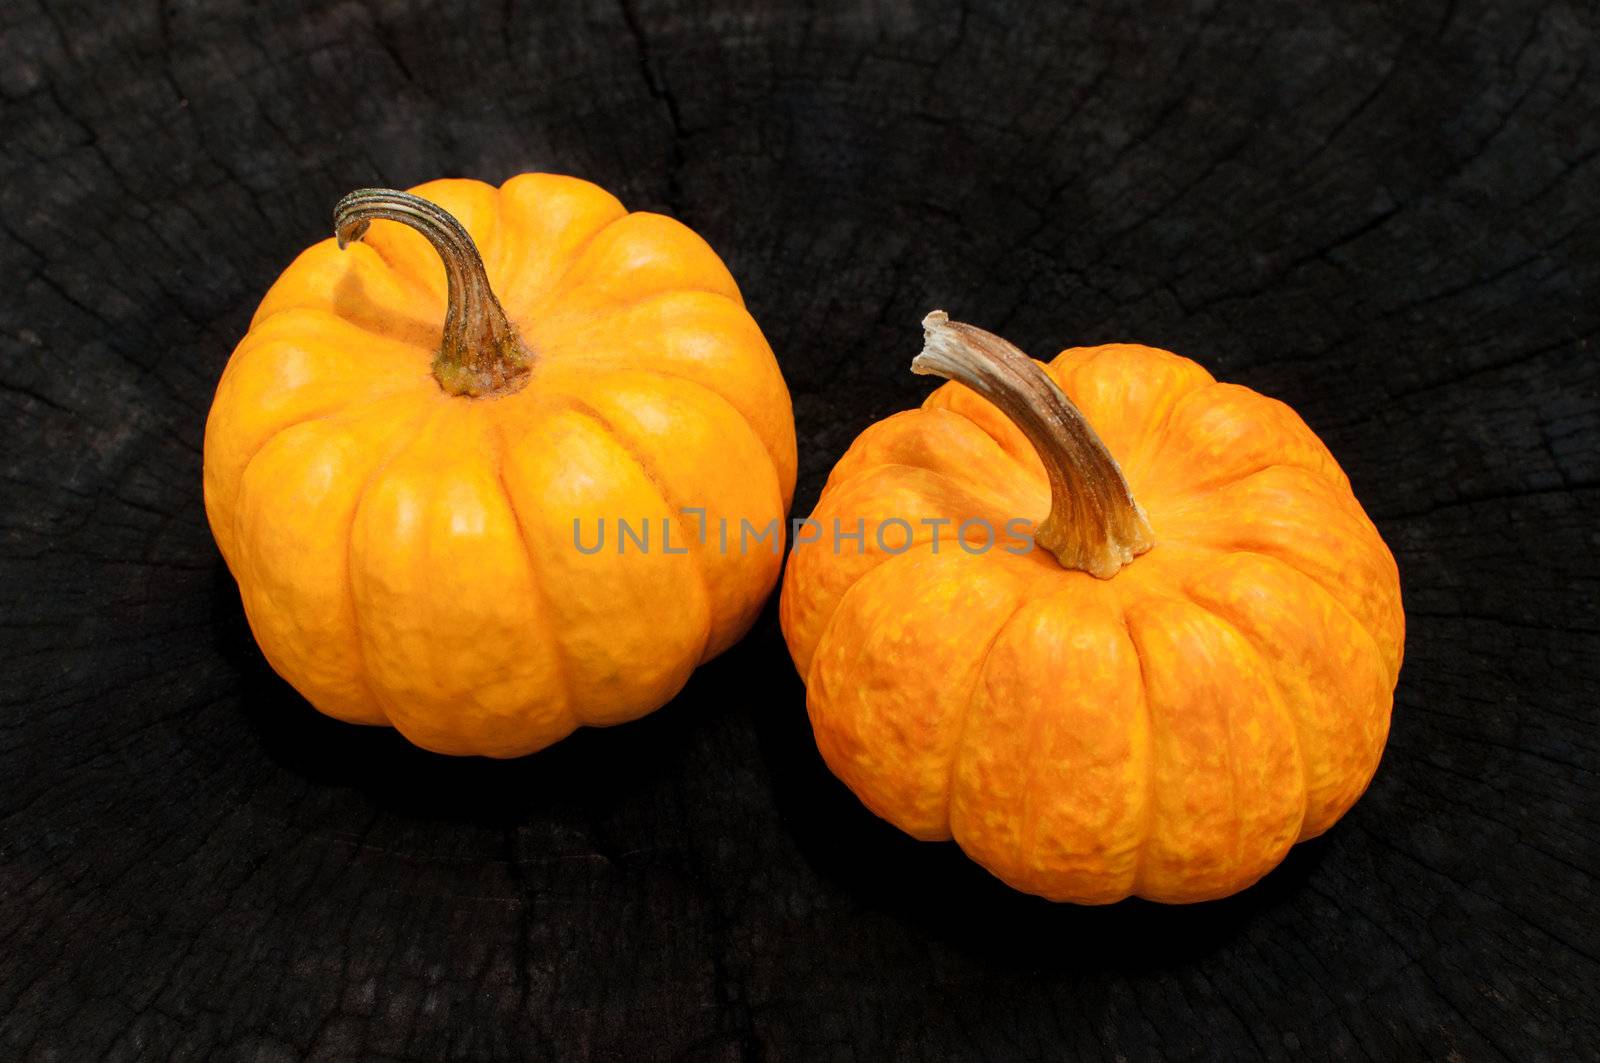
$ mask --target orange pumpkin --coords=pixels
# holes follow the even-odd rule
[[[629,212],[601,187],[569,177],[527,173],[497,188],[470,179],[432,182],[407,193],[373,189],[351,194],[336,208],[336,237],[308,248],[271,287],[224,371],[207,423],[204,459],[205,503],[215,538],[238,583],[249,623],[269,663],[323,713],[355,723],[393,725],[414,743],[439,752],[506,757],[541,749],[583,724],[609,725],[644,715],[670,699],[697,666],[741,637],[776,581],[781,559],[771,550],[723,551],[701,532],[717,519],[781,525],[795,482],[795,441],[789,397],[774,357],[719,257],[691,229],[658,214]]]
[[[1402,651],[1404,620],[1395,563],[1331,454],[1288,406],[1242,387],[1217,382],[1195,362],[1161,350],[1124,344],[1070,350],[1042,366],[999,338],[935,312],[924,323],[928,340],[912,369],[951,378],[920,407],[868,427],[834,468],[804,536],[798,533],[782,591],[782,629],[803,678],[817,744],[828,765],[872,811],[920,839],[948,839],[1013,887],[1053,899],[1105,904],[1133,894],[1164,902],[1205,901],[1241,890],[1278,864],[1292,844],[1327,830],[1364,791],[1382,754]]]

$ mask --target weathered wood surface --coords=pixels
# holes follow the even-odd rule
[[[797,1058],[1596,1057],[1600,729],[1600,35],[1593,3],[1203,3],[767,5],[389,4],[16,3],[0,9],[0,640],[0,1055],[9,1058]],[[802,513],[854,433],[930,388],[907,372],[923,312],[938,305],[1046,355],[1066,344],[1129,338],[1169,347],[1296,406],[1329,443],[1400,560],[1411,628],[1390,746],[1374,787],[1341,825],[1240,898],[1190,909],[1053,907],[1006,891],[948,847],[912,844],[872,818],[821,767],[773,616],[654,718],[508,765],[443,760],[316,716],[263,666],[200,511],[200,431],[218,373],[262,292],[352,186],[533,170],[575,172],[694,225],[725,255],[784,364],[800,424]]]

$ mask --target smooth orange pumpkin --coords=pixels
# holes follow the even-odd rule
[[[323,713],[355,723],[393,725],[415,744],[445,753],[515,756],[545,747],[581,725],[629,721],[666,703],[699,665],[744,633],[776,581],[781,559],[770,549],[722,550],[702,533],[710,521],[781,522],[794,488],[795,442],[789,396],[773,355],[721,260],[691,229],[658,214],[629,212],[601,187],[569,177],[527,173],[496,187],[472,180],[433,181],[408,193],[366,189],[339,203],[335,239],[308,248],[270,289],[224,371],[205,429],[205,506],[217,543],[237,580],[251,628],[269,663]],[[623,520],[635,537],[618,541]]]
[[[874,812],[920,839],[949,839],[1009,885],[1053,899],[1102,904],[1132,895],[1173,903],[1219,898],[1246,887],[1279,863],[1292,844],[1327,830],[1367,787],[1385,743],[1405,628],[1396,565],[1331,454],[1288,406],[1245,388],[1217,382],[1195,362],[1161,350],[1125,344],[1067,350],[1043,366],[995,336],[933,313],[914,370],[951,378],[921,406],[868,427],[835,467],[812,517],[816,530],[796,541],[782,591],[782,629],[803,678],[817,744],[828,765]]]

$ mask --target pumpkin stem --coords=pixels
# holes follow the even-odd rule
[[[447,306],[441,346],[433,364],[434,375],[443,390],[452,395],[492,397],[516,391],[529,379],[533,357],[492,291],[483,260],[470,234],[455,217],[439,206],[420,197],[393,189],[359,189],[343,197],[334,208],[335,234],[340,248],[363,237],[373,219],[395,220],[420,232],[441,256],[447,277]]]
[[[1080,411],[1041,366],[1006,340],[968,324],[950,321],[945,311],[933,311],[924,320],[925,346],[912,363],[912,372],[960,381],[994,404],[1024,433],[1036,449],[1049,478],[1052,500],[1050,512],[1034,531],[1034,542],[1050,551],[1063,566],[1106,579],[1154,545],[1153,534],[1118,465]]]

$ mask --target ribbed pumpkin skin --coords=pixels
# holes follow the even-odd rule
[[[1002,532],[1009,517],[1041,520],[1052,504],[1043,468],[1029,441],[998,409],[961,384],[945,383],[918,409],[894,415],[864,431],[834,469],[815,511],[823,541],[796,545],[785,577],[781,614],[787,643],[806,684],[815,739],[828,765],[874,812],[920,839],[954,839],[971,857],[1015,888],[1057,900],[1102,904],[1133,895],[1166,902],[1193,902],[1234,894],[1277,865],[1292,844],[1329,828],[1365,790],[1383,751],[1403,645],[1404,623],[1396,565],[1328,450],[1289,407],[1243,387],[1219,383],[1190,359],[1139,345],[1068,349],[1045,367],[1116,457],[1155,534],[1156,545],[1107,581],[1063,568],[1048,551],[967,553],[953,538],[960,521],[981,516]],[[916,546],[893,557],[879,548],[872,529],[893,517],[917,526]],[[830,546],[834,520],[847,532],[866,522],[867,552]],[[924,518],[950,518],[935,554]],[[904,533],[895,526],[886,539],[896,549]]]
[[[238,583],[252,630],[270,664],[323,713],[356,723],[392,724],[418,745],[445,753],[515,756],[547,746],[582,724],[611,724],[641,716],[669,700],[697,666],[743,634],[776,581],[781,559],[765,549],[721,553],[683,508],[762,527],[786,514],[795,477],[795,440],[788,392],[772,354],[721,260],[695,233],[668,217],[627,211],[610,193],[580,179],[528,173],[496,187],[470,180],[437,181],[412,190],[455,214],[476,240],[495,292],[534,355],[533,375],[519,392],[490,399],[444,393],[429,369],[444,325],[446,282],[438,251],[407,226],[380,220],[342,252],[330,238],[306,250],[270,289],[224,371],[205,431],[205,501],[214,536]],[[616,553],[618,519],[650,526],[651,550]],[[574,546],[574,518],[591,548],[599,519],[608,527],[604,550],[588,556]],[[662,520],[672,521],[671,550],[662,550]]]

